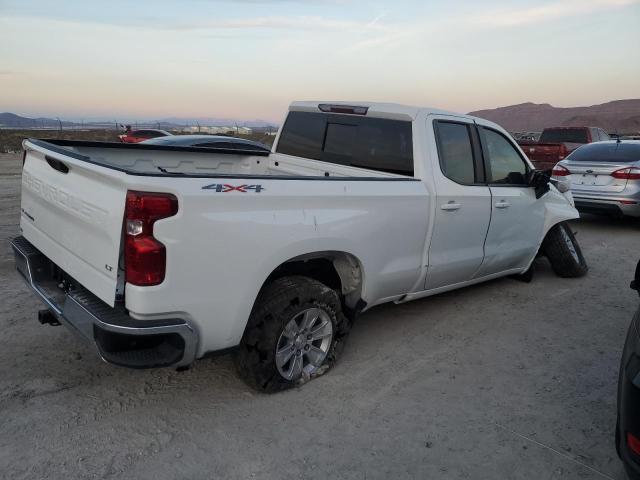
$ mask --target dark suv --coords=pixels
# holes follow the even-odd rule
[[[625,344],[620,369],[618,392],[618,416],[616,432],[616,445],[618,453],[625,465],[629,477],[634,480],[640,480],[640,307],[631,323]],[[634,280],[631,284],[631,288],[635,290],[640,294],[640,261],[636,268]]]

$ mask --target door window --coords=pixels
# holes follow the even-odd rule
[[[489,184],[506,185],[527,185],[526,177],[528,169],[527,164],[513,145],[501,133],[487,128],[481,127],[481,134]]]
[[[440,166],[443,173],[446,177],[457,183],[469,185],[474,184],[476,180],[473,151],[469,125],[467,124],[442,121],[436,121],[436,133],[438,153],[440,161]]]

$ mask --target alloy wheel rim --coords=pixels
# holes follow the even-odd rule
[[[323,309],[313,307],[299,312],[287,323],[277,342],[275,360],[278,371],[282,377],[288,380],[296,380],[304,374],[311,375],[321,366],[327,355],[331,345],[333,334],[333,325],[329,316]]]

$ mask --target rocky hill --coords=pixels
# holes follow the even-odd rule
[[[627,100],[617,100],[598,105],[566,108],[555,107],[549,104],[536,104],[531,102],[492,109],[475,111],[470,114],[498,123],[509,131],[540,131],[546,127],[557,126],[596,126],[604,129],[611,133],[632,133],[637,134],[640,130],[640,99],[629,99]]]

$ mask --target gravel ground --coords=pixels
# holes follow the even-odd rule
[[[574,225],[591,269],[585,279],[556,278],[545,261],[539,261],[532,284],[504,279],[405,304],[379,306],[359,318],[340,363],[328,374],[299,389],[269,396],[252,392],[236,377],[229,356],[198,361],[190,371],[129,370],[103,364],[83,343],[63,327],[39,326],[35,314],[41,306],[15,272],[7,240],[18,233],[20,156],[0,154],[0,279],[3,295],[0,307],[0,477],[14,480],[31,478],[198,479],[225,478],[374,478],[572,479],[625,478],[614,448],[615,394],[619,359],[627,327],[639,300],[627,287],[640,252],[638,223],[589,216]]]

